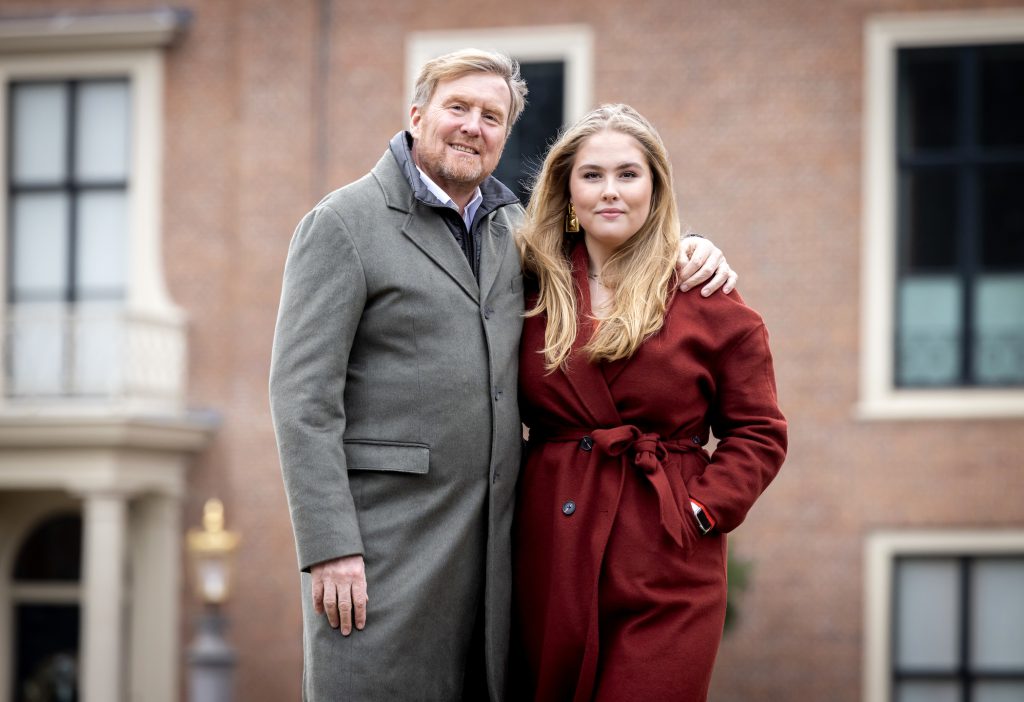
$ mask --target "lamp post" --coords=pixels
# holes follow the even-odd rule
[[[210,499],[204,504],[203,529],[189,529],[187,539],[196,596],[203,605],[203,610],[197,621],[196,634],[188,650],[189,680],[189,702],[231,702],[233,695],[233,677],[237,656],[224,637],[226,621],[221,608],[230,594],[232,574],[232,555],[238,544],[240,534],[224,530],[224,507],[220,500]]]

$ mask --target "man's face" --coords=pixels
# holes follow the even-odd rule
[[[474,188],[493,172],[499,161],[506,138],[511,100],[510,90],[503,78],[493,73],[475,72],[447,81],[439,82],[428,104],[423,107],[413,106],[411,112],[411,133],[414,139],[412,154],[415,163],[442,189],[464,190]]]

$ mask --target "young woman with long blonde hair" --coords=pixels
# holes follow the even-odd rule
[[[676,262],[680,228],[667,152],[657,132],[641,115],[626,105],[603,105],[566,130],[549,151],[535,185],[520,241],[525,273],[533,279],[520,355],[520,403],[530,435],[520,486],[514,531],[515,600],[530,691],[522,696],[541,701],[704,700],[722,631],[726,600],[725,534],[735,528],[780,468],[786,449],[786,423],[777,403],[771,356],[762,319],[735,294],[700,298],[677,290]],[[713,456],[703,449],[712,432],[719,442]]]

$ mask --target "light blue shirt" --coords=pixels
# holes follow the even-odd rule
[[[464,213],[460,212],[459,206],[433,181],[429,178],[423,170],[416,166],[417,170],[422,181],[429,191],[443,204],[459,212],[466,226],[466,231],[471,231],[472,223],[478,210],[483,198],[479,185],[475,190],[474,196],[466,206]]]

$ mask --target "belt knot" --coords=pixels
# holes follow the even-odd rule
[[[645,433],[633,425],[623,425],[614,428],[594,430],[592,434],[596,447],[611,456],[624,457],[631,451],[634,466],[642,472],[653,488],[658,498],[661,525],[674,542],[681,548],[685,548],[683,532],[684,528],[683,517],[680,513],[680,508],[676,501],[663,465],[668,452],[657,433]]]
[[[637,427],[633,425],[623,425],[614,428],[593,430],[592,436],[597,447],[609,455],[619,457],[631,451],[634,464],[648,474],[658,469],[660,462],[666,458],[667,452],[661,441],[660,435],[653,433],[644,433]]]

